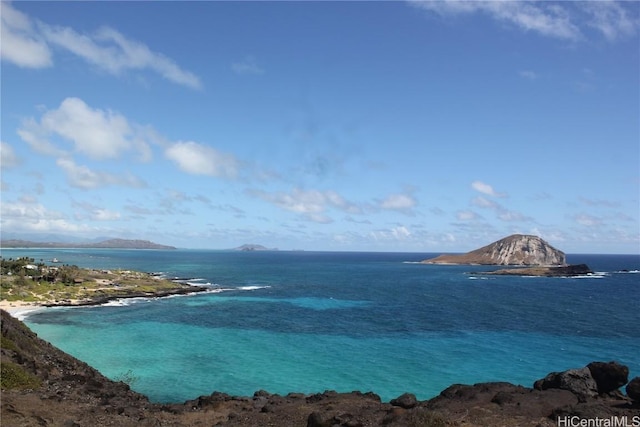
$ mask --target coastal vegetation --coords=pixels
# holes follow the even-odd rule
[[[5,361],[0,365],[0,382],[2,389],[32,389],[40,386],[40,382],[39,378],[23,369],[21,366],[11,362]]]
[[[146,273],[127,270],[109,270],[87,269],[72,265],[46,265],[41,259],[38,263],[34,258],[22,257],[14,259],[0,258],[0,300],[11,302],[27,302],[39,305],[81,305],[101,303],[113,299],[146,296],[161,296],[182,293],[200,291],[202,288],[176,282]]]

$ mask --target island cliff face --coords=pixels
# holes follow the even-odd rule
[[[456,255],[441,255],[435,258],[421,261],[430,264],[465,264],[488,265],[511,265],[562,266],[566,265],[566,257],[564,253],[537,236],[514,234],[483,247],[464,254]]]

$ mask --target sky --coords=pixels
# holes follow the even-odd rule
[[[538,235],[566,253],[640,253],[640,2],[591,1],[585,2],[445,1],[433,2],[3,2],[1,7],[1,229],[3,238],[64,236],[77,240],[108,238],[145,239],[182,248],[226,249],[250,243],[283,249],[358,251],[465,252],[515,233]]]

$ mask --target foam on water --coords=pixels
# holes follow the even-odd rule
[[[237,290],[246,291],[252,291],[262,289],[266,289],[271,287],[272,286],[264,285],[266,286],[256,285],[251,285],[249,286],[241,286],[236,288]]]

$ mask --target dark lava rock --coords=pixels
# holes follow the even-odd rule
[[[390,405],[397,406],[402,408],[409,409],[415,407],[418,403],[415,395],[410,393],[405,393],[400,396],[390,401]]]
[[[556,267],[554,267],[552,271],[553,271],[554,275],[567,276],[571,276],[589,274],[593,274],[593,271],[585,264],[577,264],[575,265],[571,265]]]
[[[635,377],[627,384],[626,388],[626,392],[628,396],[628,397],[637,402],[640,402],[640,377]]]
[[[436,411],[455,419],[466,416],[485,417],[489,408],[503,416],[512,417],[518,416],[533,420],[548,417],[557,409],[577,404],[579,399],[570,391],[557,389],[537,390],[502,382],[496,382],[471,385],[454,385],[446,389],[438,396],[426,402],[426,408]],[[524,421],[520,420],[511,425],[522,425]],[[492,425],[493,421],[487,421],[488,425]]]
[[[628,367],[613,361],[609,362],[590,362],[587,366],[590,371],[593,378],[596,382],[599,394],[603,394],[616,390],[627,383],[629,371]]]
[[[307,422],[307,427],[332,427],[333,423],[333,417],[325,413],[318,412],[314,412],[309,415]]]
[[[578,397],[579,401],[583,402],[590,398],[595,398],[598,394],[598,389],[597,384],[591,374],[589,368],[585,367],[580,369],[572,369],[561,372],[553,372],[549,374],[544,378],[539,380],[534,383],[534,388],[538,390],[557,389],[568,390]]]

